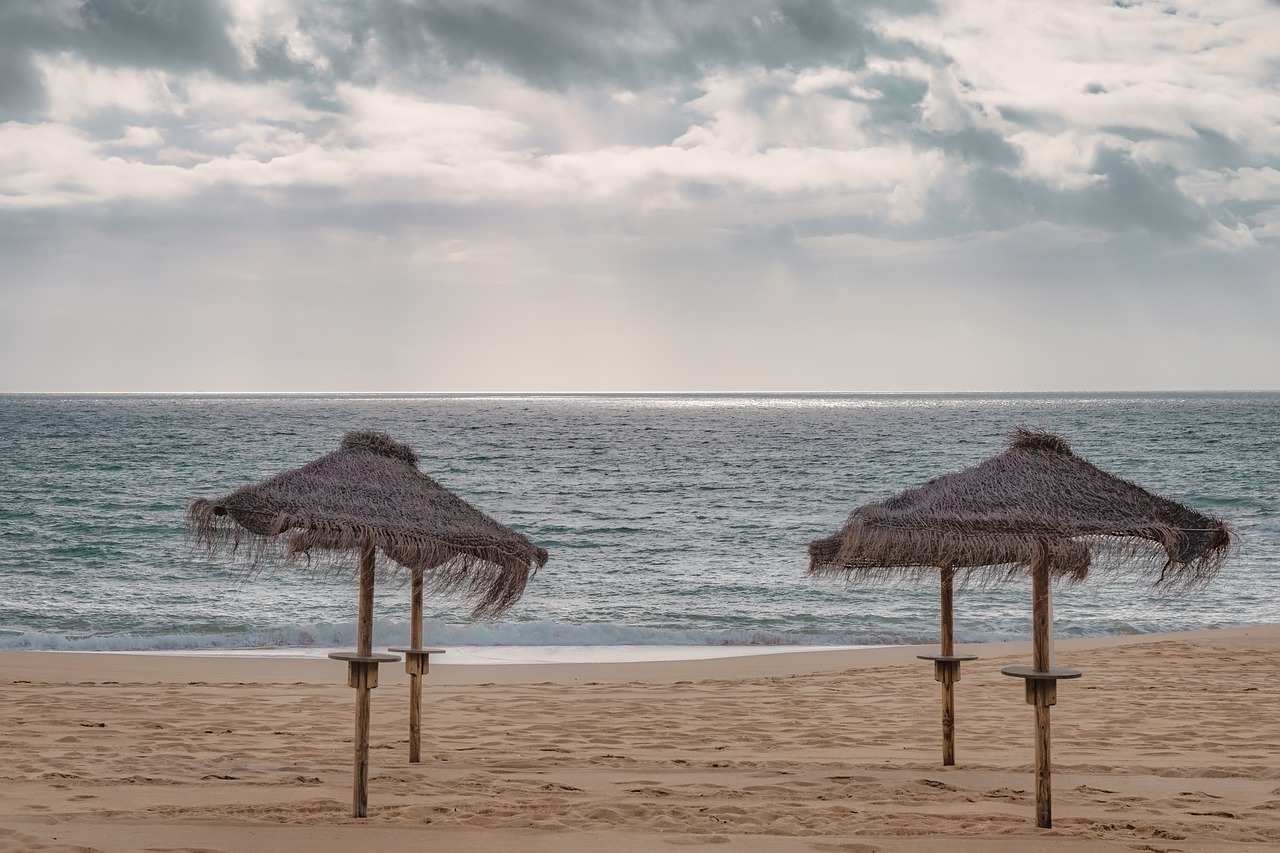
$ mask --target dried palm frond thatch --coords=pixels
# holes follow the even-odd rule
[[[1150,572],[1156,584],[1198,584],[1212,579],[1229,553],[1233,535],[1225,523],[1110,474],[1075,455],[1065,440],[1048,433],[1017,429],[1005,451],[963,471],[945,475],[881,502],[855,508],[838,534],[814,541],[809,545],[810,575],[842,575],[853,582],[906,572],[921,573],[944,566],[1006,579],[1030,567],[1040,547],[1048,547],[1052,574],[1079,582],[1099,560],[1110,567],[1131,566]]]
[[[347,432],[337,450],[307,464],[214,499],[195,499],[188,509],[188,521],[197,541],[214,553],[230,553],[254,568],[270,557],[289,563],[300,557],[336,568],[345,566],[340,554],[370,543],[401,567],[422,570],[429,588],[440,593],[460,592],[473,603],[472,618],[495,618],[519,600],[530,577],[547,561],[547,553],[522,534],[490,518],[419,470],[415,451],[378,431]],[[396,572],[381,560],[382,572]]]

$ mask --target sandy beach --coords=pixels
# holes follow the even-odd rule
[[[353,696],[340,663],[324,660],[18,652],[1,653],[0,851],[393,851],[410,850],[631,851],[707,845],[742,851],[1198,851],[1280,849],[1280,625],[1183,634],[1059,641],[1058,664],[1084,670],[1084,678],[1062,684],[1053,714],[1054,829],[1033,827],[1032,718],[1020,681],[999,675],[1000,666],[1028,661],[1027,643],[962,647],[983,657],[965,668],[957,690],[957,767],[940,765],[938,684],[914,647],[770,654],[720,659],[611,664],[433,665],[424,699],[424,762],[407,764],[407,678],[399,665],[384,666],[374,695],[369,819],[350,818]]]

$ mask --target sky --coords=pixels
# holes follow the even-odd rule
[[[1120,1],[838,0],[529,0],[0,0],[0,392],[858,392],[1280,389],[1280,2],[1273,0]]]

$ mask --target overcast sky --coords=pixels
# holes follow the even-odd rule
[[[717,0],[368,0],[359,3],[282,0],[0,0],[0,391],[804,391],[1280,389],[1280,3],[1265,0],[876,2]]]

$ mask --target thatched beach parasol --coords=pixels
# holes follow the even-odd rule
[[[1033,667],[1006,667],[1004,673],[1026,679],[1027,701],[1037,707],[1037,824],[1051,826],[1049,774],[1049,707],[1056,702],[1056,679],[1078,677],[1079,671],[1053,668],[1050,578],[1079,582],[1098,567],[1142,573],[1158,585],[1192,586],[1212,580],[1230,551],[1232,536],[1226,524],[1108,473],[1073,454],[1065,440],[1048,433],[1018,429],[1005,451],[971,468],[943,476],[887,500],[854,509],[839,534],[810,543],[810,576],[840,576],[853,583],[908,573],[918,576],[942,569],[942,655],[932,656],[944,693],[944,761],[952,734],[953,696],[944,669],[958,676],[959,658],[953,655],[950,618],[951,581],[956,572],[982,580],[1011,581],[1029,568],[1033,586]]]
[[[349,662],[349,684],[357,689],[354,816],[365,817],[367,806],[369,690],[377,685],[377,663],[400,660],[393,655],[375,654],[372,649],[373,598],[376,567],[375,554],[378,549],[392,562],[382,561],[383,574],[394,574],[399,566],[411,573],[414,599],[409,663],[425,663],[427,650],[421,648],[422,590],[462,595],[473,603],[472,618],[495,618],[519,600],[530,577],[547,561],[547,551],[532,544],[527,537],[484,514],[419,470],[414,450],[379,432],[347,432],[338,450],[302,466],[212,500],[197,499],[189,506],[188,521],[197,541],[214,553],[228,553],[253,568],[272,558],[289,564],[303,557],[309,566],[350,572],[347,553],[358,550],[360,579],[358,649],[330,656]],[[422,667],[411,673],[411,760],[417,759]]]

